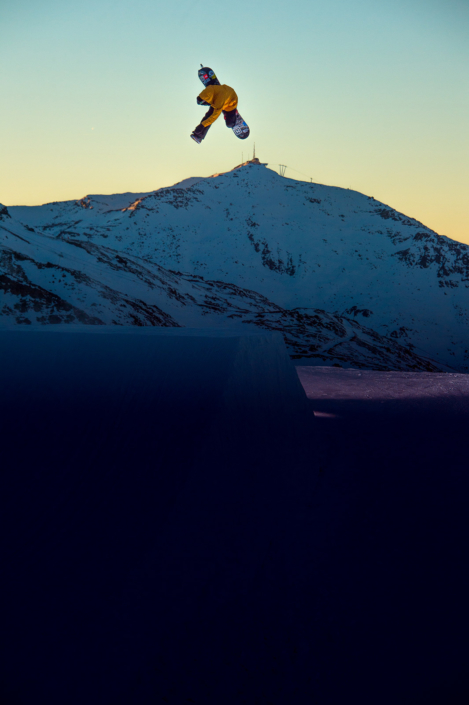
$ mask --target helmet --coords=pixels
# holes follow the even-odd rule
[[[220,83],[212,69],[208,67],[201,67],[198,71],[199,78],[204,85],[206,87],[210,85],[220,85]]]

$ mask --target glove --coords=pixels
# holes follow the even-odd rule
[[[199,95],[197,98],[197,104],[200,105],[205,105],[205,106],[209,105],[209,103],[201,99]]]

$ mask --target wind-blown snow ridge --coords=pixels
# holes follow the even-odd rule
[[[189,179],[175,187],[147,193],[98,196],[37,207],[10,207],[0,212],[4,301],[0,313],[3,321],[50,321],[50,317],[86,322],[146,325],[228,325],[234,322],[282,330],[292,355],[297,359],[310,358],[312,362],[389,369],[469,369],[468,303],[469,271],[469,247],[436,234],[417,221],[355,191],[286,179],[259,164],[249,163],[211,178]]]

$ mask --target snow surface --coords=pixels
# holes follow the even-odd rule
[[[442,399],[450,400],[455,409],[460,402],[464,411],[469,397],[469,375],[450,373],[445,374],[379,372],[351,369],[347,371],[324,367],[307,367],[299,365],[296,369],[309,398],[321,400],[331,397],[335,400],[358,399],[381,401],[395,400],[408,401],[415,399],[423,400]]]

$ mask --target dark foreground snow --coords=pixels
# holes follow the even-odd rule
[[[296,368],[329,449],[321,474],[320,487],[288,555],[288,570],[295,574],[299,599],[295,601],[295,619],[311,626],[312,642],[321,655],[315,664],[321,695],[317,702],[405,703],[432,704],[469,702],[468,634],[469,618],[469,572],[467,562],[469,531],[469,467],[467,449],[467,431],[469,420],[469,375],[454,374],[394,373],[301,367]]]
[[[467,703],[469,694],[468,651],[468,478],[465,435],[469,418],[469,384],[466,374],[383,373],[327,368],[297,367],[306,398],[279,335],[172,329],[100,330],[1,331],[0,336],[0,377],[3,407],[1,492],[3,597],[1,604],[0,702],[111,705],[159,703],[208,705],[254,703],[334,705],[338,703],[430,705]]]

